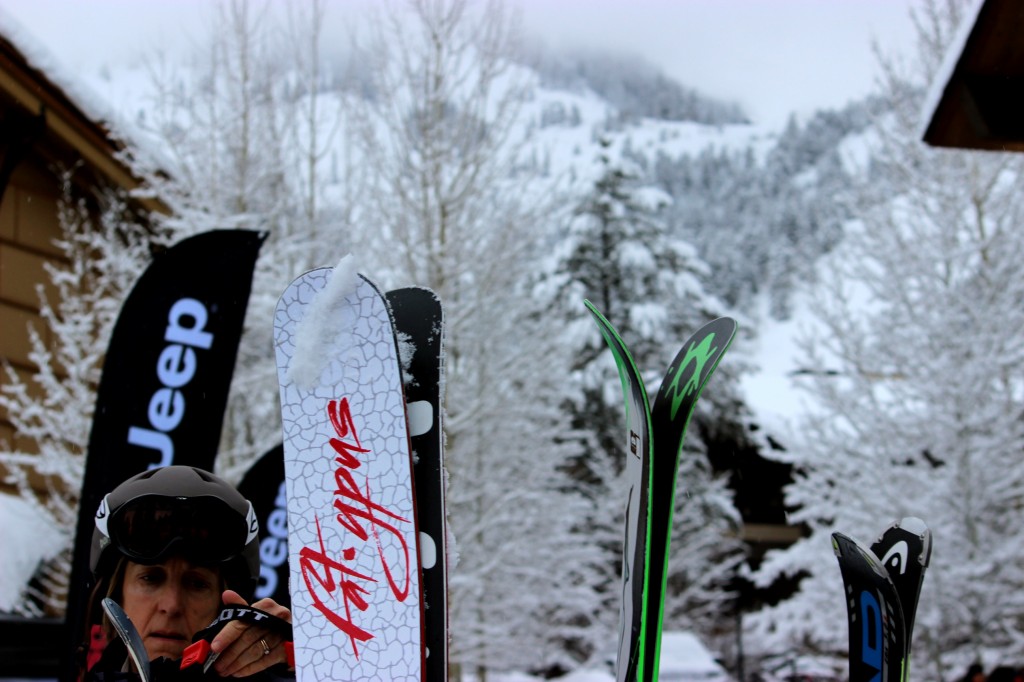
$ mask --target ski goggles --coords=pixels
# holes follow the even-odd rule
[[[250,502],[246,519],[224,502],[214,497],[172,497],[145,495],[124,503],[112,515],[107,524],[108,533],[112,543],[130,560],[145,564],[160,563],[172,555],[179,554],[197,563],[218,564],[238,556],[258,533],[258,524]]]

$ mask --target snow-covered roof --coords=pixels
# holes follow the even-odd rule
[[[960,25],[952,38],[942,63],[932,82],[923,106],[918,130],[919,138],[930,144],[938,146],[999,150],[1024,150],[1024,128],[1020,124],[1020,107],[1016,103],[1019,82],[1024,75],[1024,51],[1018,39],[1022,26],[1018,0],[971,0],[964,10]]]
[[[978,14],[985,0],[973,0],[969,7],[953,41],[948,48],[941,66],[932,83],[923,105],[919,127],[919,138],[923,138],[935,115],[939,104],[951,80],[956,66],[962,54],[968,38],[977,21]]]
[[[127,189],[133,189],[141,183],[124,159],[129,140],[136,143],[136,137],[131,134],[132,126],[115,112],[114,108],[93,92],[61,64],[12,17],[0,8],[0,90],[26,109],[31,116],[41,117],[45,122],[47,130],[81,155],[114,183]],[[140,200],[151,208],[162,209],[159,203]],[[132,144],[133,155],[140,152],[139,144]]]

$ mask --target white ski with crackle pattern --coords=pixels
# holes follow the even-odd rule
[[[337,267],[314,270],[296,279],[282,295],[275,313],[275,339],[282,411],[288,515],[290,580],[297,674],[298,680],[422,680],[423,661],[420,569],[407,420],[393,325],[386,302],[378,290],[343,261]]]

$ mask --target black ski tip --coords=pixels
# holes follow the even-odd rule
[[[909,536],[916,537],[921,544],[921,549],[917,559],[923,569],[929,567],[932,548],[932,535],[928,526],[922,519],[912,516],[907,516],[894,522],[879,535],[872,547],[877,556],[877,548],[883,541],[887,534],[897,531],[901,531]]]
[[[427,300],[435,300],[440,301],[440,298],[434,290],[428,287],[420,285],[412,285],[391,290],[385,293],[389,297],[397,296],[413,298],[421,298]]]
[[[737,322],[734,318],[727,316],[722,316],[712,320],[702,327],[702,329],[713,329],[727,332],[727,336],[731,338],[739,326]]]
[[[833,550],[842,568],[853,565],[850,560],[859,560],[858,564],[862,563],[868,566],[880,576],[888,580],[888,574],[878,558],[873,553],[851,537],[839,532],[832,532],[832,539]]]
[[[932,547],[932,535],[930,530],[922,519],[908,516],[902,519],[898,522],[897,526],[908,532],[912,533],[920,538],[923,546],[920,558],[920,562],[923,567],[927,567],[930,562]]]

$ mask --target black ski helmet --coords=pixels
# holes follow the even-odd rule
[[[191,466],[173,465],[144,472],[127,479],[104,497],[96,513],[90,556],[90,568],[95,578],[110,576],[120,555],[143,565],[159,563],[174,555],[181,555],[197,563],[219,566],[228,586],[250,600],[260,574],[258,523],[253,507],[235,488],[214,474]]]

